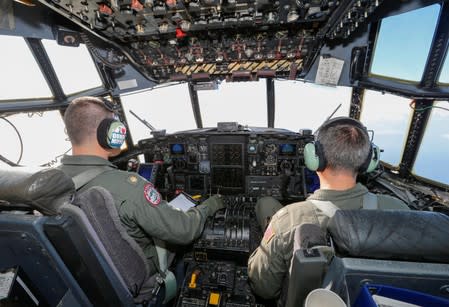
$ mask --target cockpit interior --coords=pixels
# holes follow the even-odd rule
[[[0,150],[0,306],[79,306],[134,306],[135,293],[126,285],[127,277],[119,268],[111,250],[127,249],[121,243],[109,250],[100,233],[79,208],[73,209],[55,192],[64,190],[65,182],[52,173],[64,154],[72,153],[62,118],[71,100],[88,95],[108,100],[129,132],[119,155],[109,160],[119,169],[142,176],[155,187],[164,200],[171,201],[182,195],[195,205],[215,194],[221,194],[227,207],[208,219],[200,236],[177,253],[177,261],[186,265],[176,292],[166,306],[281,306],[255,295],[248,283],[247,260],[259,245],[265,231],[257,224],[254,207],[258,199],[269,195],[284,205],[303,201],[321,186],[317,174],[304,165],[304,146],[315,139],[315,132],[326,120],[343,115],[359,120],[367,127],[371,140],[381,149],[379,168],[368,174],[360,174],[357,180],[374,193],[386,194],[401,199],[411,210],[406,215],[386,216],[373,214],[362,217],[361,228],[380,232],[390,221],[398,229],[392,247],[357,239],[358,244],[351,244],[325,269],[322,251],[307,258],[295,254],[283,306],[301,306],[313,288],[326,288],[338,294],[347,306],[404,306],[400,305],[371,305],[372,295],[393,292],[389,304],[403,296],[411,299],[400,302],[422,306],[449,306],[449,248],[443,237],[449,233],[449,0],[339,0],[1,0],[0,7],[0,127],[5,135]],[[336,245],[342,242],[340,225],[359,225],[360,220],[342,215],[331,230]],[[46,184],[57,185],[51,197],[37,193],[32,187],[53,191]],[[362,248],[373,248],[373,260]],[[27,189],[26,195],[19,191],[25,181]],[[142,260],[131,251],[130,259]],[[111,230],[110,237],[120,236]]]

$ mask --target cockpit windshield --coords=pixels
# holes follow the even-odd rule
[[[266,106],[267,102],[266,83],[264,79],[254,82],[248,82],[232,83],[222,82],[217,90],[210,90],[198,91],[199,104],[202,115],[204,127],[216,127],[218,122],[237,122],[242,125],[249,126],[267,127],[267,110]]]
[[[195,123],[189,96],[187,84],[169,84],[147,91],[127,94],[122,96],[123,106],[125,110],[133,141],[137,143],[138,140],[151,137],[151,130],[143,125],[130,111],[146,121],[157,130],[165,129],[167,133],[171,133],[182,130],[187,130],[195,128]]]
[[[297,81],[281,80],[283,81],[275,81],[276,99],[275,122],[276,127],[289,129],[296,132],[302,129],[310,129],[314,131],[330,116],[347,116],[349,112],[351,97],[351,88],[342,86],[336,87],[319,85]]]

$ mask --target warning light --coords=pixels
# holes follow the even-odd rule
[[[177,28],[176,31],[176,38],[184,38],[186,35],[186,33],[179,28]]]

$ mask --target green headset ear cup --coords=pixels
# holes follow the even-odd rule
[[[304,159],[305,165],[309,170],[314,171],[318,170],[318,169],[320,165],[319,157],[317,156],[316,151],[315,144],[313,143],[307,143],[304,148]]]
[[[379,163],[380,159],[380,151],[379,147],[373,144],[372,145],[372,152],[369,165],[367,167],[365,172],[368,173],[374,171],[377,167]]]
[[[124,124],[112,118],[105,118],[100,124],[97,130],[97,139],[99,143],[103,148],[108,149],[113,149],[120,148],[126,139],[126,128]]]

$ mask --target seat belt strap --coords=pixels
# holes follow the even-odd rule
[[[330,218],[334,216],[336,211],[340,209],[339,208],[329,201],[325,201],[310,199],[306,200],[309,201],[314,205],[328,217]]]
[[[365,194],[363,198],[363,209],[373,210],[378,209],[378,202],[377,195],[374,194],[369,192]]]
[[[165,276],[161,275],[165,286],[165,295],[163,303],[165,304],[173,298],[174,298],[177,292],[177,284],[175,276],[169,269],[168,271],[168,265],[167,261],[169,253],[167,249],[158,245],[155,245],[158,258],[159,262],[159,266],[160,270]]]
[[[75,189],[78,190],[84,186],[96,177],[101,174],[108,170],[108,168],[94,167],[75,175],[77,176],[72,177],[72,179],[75,185]]]
[[[313,204],[327,216],[329,217],[329,218],[334,216],[336,211],[340,209],[339,208],[329,201],[325,201],[310,199],[307,200],[309,201]],[[372,210],[378,209],[378,200],[376,195],[372,193],[368,192],[363,197],[362,203],[362,207],[363,209]]]

